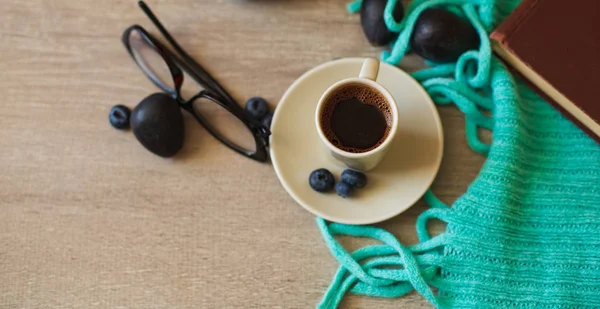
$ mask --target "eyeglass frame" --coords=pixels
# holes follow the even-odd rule
[[[229,148],[249,158],[261,162],[268,161],[268,146],[270,130],[254,119],[249,118],[241,107],[221,85],[179,45],[149,8],[142,0],[137,3],[140,7],[178,54],[173,52],[139,25],[132,25],[125,30],[122,36],[122,42],[138,66],[151,81],[159,88],[172,96],[182,109],[188,112],[215,138]],[[216,103],[241,121],[253,135],[255,142],[255,151],[250,151],[232,142],[223,136],[206,121],[204,117],[193,108],[194,100],[204,98]],[[133,31],[137,31],[141,35],[141,39],[151,48],[158,53],[165,62],[171,74],[174,84],[173,88],[168,87],[154,74],[150,74],[139,61],[134,53],[134,49],[131,45],[130,36]],[[181,90],[184,80],[184,71],[205,89],[185,101],[181,96]]]

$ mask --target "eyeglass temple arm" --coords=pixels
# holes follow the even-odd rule
[[[193,69],[188,71],[188,74],[197,76],[192,76],[200,83],[208,86],[214,89],[210,89],[221,96],[232,104],[239,106],[235,100],[227,92],[205,69],[191,58],[175,40],[149,8],[143,1],[139,1],[138,4],[143,11],[159,30],[161,33],[173,47],[187,65]]]

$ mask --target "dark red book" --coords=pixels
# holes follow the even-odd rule
[[[565,115],[600,143],[600,0],[579,0],[575,1],[553,0],[524,0],[491,35],[493,51],[536,90]]]

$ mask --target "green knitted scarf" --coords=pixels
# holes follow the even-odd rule
[[[317,223],[332,254],[341,264],[318,308],[336,308],[346,292],[377,297],[398,297],[415,290],[438,308],[600,308],[600,146],[510,74],[506,67],[492,55],[488,35],[518,4],[520,0],[416,0],[408,7],[406,18],[398,24],[391,16],[397,0],[389,0],[384,15],[388,28],[399,33],[398,39],[381,58],[388,63],[398,64],[406,52],[413,26],[420,13],[430,7],[444,7],[470,21],[479,33],[481,43],[480,50],[464,53],[456,63],[440,65],[431,64],[431,68],[413,74],[438,104],[455,104],[466,116],[466,130],[469,144],[475,151],[489,155],[481,171],[465,194],[450,207],[443,204],[429,191],[424,198],[432,207],[417,218],[417,234],[421,242],[411,246],[402,245],[392,234],[380,228],[329,223],[318,217]],[[372,238],[381,242],[349,253],[334,239],[335,234]],[[447,222],[446,232],[432,237],[425,227],[431,218]],[[477,138],[478,129],[493,130],[493,141],[490,146]],[[355,11],[361,6],[359,1],[349,4],[350,11]],[[486,109],[494,116],[486,116]]]

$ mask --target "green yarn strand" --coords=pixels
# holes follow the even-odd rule
[[[393,13],[395,8],[398,4],[398,0],[388,0],[388,1],[384,10],[384,16],[383,14],[385,24],[390,31],[393,32],[399,33],[402,29],[404,25],[402,20],[399,22],[394,19]]]
[[[470,0],[423,0],[419,1],[413,1],[409,6],[407,10],[407,15],[404,21],[398,24],[393,24],[394,28],[390,28],[390,31],[401,32],[397,39],[391,52],[385,50],[382,54],[382,60],[393,65],[397,65],[407,52],[409,47],[410,38],[412,34],[414,26],[421,13],[426,10],[433,7],[437,7],[445,5],[458,5],[478,3],[480,1]],[[385,10],[384,15],[384,20],[386,20],[386,26],[389,26],[387,20],[393,20],[392,11]],[[390,6],[388,1],[386,8]]]
[[[394,236],[385,230],[367,226],[356,226],[334,223],[328,224],[323,218],[318,218],[317,223],[333,256],[337,258],[341,265],[323,299],[317,308],[336,308],[343,296],[352,285],[356,284],[350,291],[355,294],[383,297],[399,297],[415,289],[431,302],[437,304],[437,299],[428,285],[427,280],[432,280],[441,262],[439,254],[434,254],[415,256],[415,253],[433,250],[440,246],[444,243],[442,238],[435,238],[430,242],[425,242],[415,247],[406,247],[400,244]],[[386,244],[365,247],[350,254],[335,240],[334,235],[340,235],[371,238]],[[384,275],[373,268],[387,265],[403,266],[404,270],[392,269],[387,269]],[[361,265],[360,261],[369,258],[377,257]]]
[[[360,9],[362,2],[362,0],[357,0],[350,2],[347,6],[347,11],[352,14],[357,13]]]

